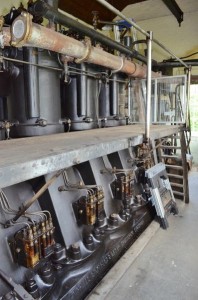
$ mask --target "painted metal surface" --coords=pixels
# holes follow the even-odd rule
[[[99,157],[137,145],[142,143],[144,132],[144,126],[136,125],[129,125],[112,128],[96,129],[83,132],[77,132],[38,137],[34,137],[26,139],[2,141],[1,143],[0,156],[0,188],[5,187],[52,172]],[[151,139],[155,139],[170,135],[179,131],[180,126],[152,126],[151,135]]]

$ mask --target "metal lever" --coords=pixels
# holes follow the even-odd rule
[[[26,291],[22,285],[18,284],[15,283],[12,279],[12,278],[6,275],[3,270],[0,269],[0,279],[1,277],[4,281],[5,282],[10,286],[15,293],[18,299],[21,300],[34,300],[34,298]]]

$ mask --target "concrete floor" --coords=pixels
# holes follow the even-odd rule
[[[128,270],[119,278],[119,273],[122,263],[118,262],[120,267],[114,268],[114,271],[108,273],[106,280],[104,279],[97,292],[97,288],[94,294],[90,295],[89,299],[123,300],[198,300],[198,286],[197,282],[198,274],[198,236],[197,232],[198,218],[198,172],[190,172],[189,176],[190,196],[190,205],[185,205],[180,200],[178,204],[180,211],[179,216],[170,216],[168,220],[170,226],[168,230],[158,229],[142,251],[132,263],[130,259],[130,255],[124,257],[126,260],[128,256]],[[116,283],[112,284],[111,276],[116,277],[116,271],[118,279]]]

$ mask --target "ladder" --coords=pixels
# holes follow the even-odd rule
[[[187,148],[185,132],[186,130],[185,128],[181,128],[179,132],[165,138],[165,140],[160,139],[155,142],[156,146],[157,158],[157,162],[162,162],[166,165],[166,170],[172,189],[175,198],[182,199],[185,203],[189,203],[189,198],[188,175],[188,165],[186,156],[187,152]]]

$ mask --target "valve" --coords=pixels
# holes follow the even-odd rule
[[[1,122],[0,123],[0,127],[3,129],[5,129],[6,135],[6,139],[9,140],[10,138],[10,128],[13,126],[18,124],[18,121],[14,123],[10,121],[6,120],[5,120]]]
[[[92,19],[94,29],[97,30],[99,18],[99,15],[98,11],[92,11],[93,19],[93,21]]]

